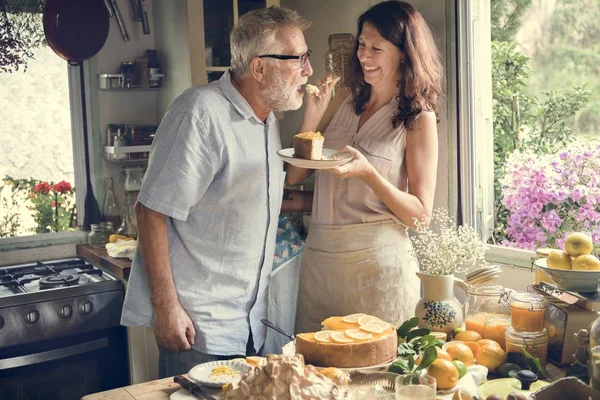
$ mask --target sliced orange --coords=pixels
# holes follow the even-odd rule
[[[339,343],[350,343],[355,341],[351,338],[345,335],[344,332],[332,332],[330,336],[332,341]]]
[[[362,313],[356,313],[347,316],[343,318],[343,322],[350,323],[357,323],[360,318],[364,316],[366,316],[366,314]]]
[[[378,318],[373,316],[367,315],[363,315],[365,316],[360,317],[357,321],[360,326],[366,325],[372,322],[383,322]]]
[[[260,362],[264,359],[263,357],[253,356],[248,356],[245,358],[245,362],[250,365],[256,367],[258,366]]]
[[[364,332],[359,329],[349,329],[344,332],[346,336],[356,340],[366,340],[371,339],[373,335],[369,333]]]
[[[327,343],[331,342],[331,334],[335,332],[333,331],[326,330],[322,331],[319,331],[314,333],[314,337],[316,341],[321,342]]]
[[[390,324],[386,322],[382,321],[377,321],[379,322],[372,322],[368,324],[360,326],[360,330],[370,333],[376,334],[380,334],[382,333],[389,328]]]

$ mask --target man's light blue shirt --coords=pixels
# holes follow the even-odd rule
[[[229,73],[225,73],[219,81],[203,86],[191,88],[178,97],[162,119],[152,146],[149,163],[138,199],[144,206],[167,216],[169,255],[173,277],[180,303],[193,321],[196,332],[194,348],[202,353],[218,355],[245,355],[250,328],[256,351],[262,347],[267,332],[259,320],[266,317],[268,280],[271,270],[285,175],[281,160],[276,153],[281,147],[278,124],[272,112],[265,122],[259,120],[249,104],[234,87]],[[153,317],[145,266],[138,246],[132,265],[121,322],[125,325],[151,325]]]

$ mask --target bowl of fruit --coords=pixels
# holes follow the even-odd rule
[[[591,238],[585,234],[581,233],[573,233],[567,236],[564,246],[564,250],[558,249],[551,250],[546,258],[542,258],[535,261],[534,266],[548,274],[560,289],[579,292],[594,292],[598,290],[598,284],[600,280],[600,260],[592,253],[594,246]]]

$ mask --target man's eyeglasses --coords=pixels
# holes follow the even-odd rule
[[[308,50],[307,52],[301,55],[281,55],[273,54],[259,55],[258,58],[272,58],[282,60],[299,60],[300,64],[300,69],[301,69],[305,67],[308,60],[312,51]]]

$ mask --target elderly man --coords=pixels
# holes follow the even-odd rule
[[[281,205],[284,177],[282,163],[276,153],[281,147],[278,125],[273,112],[297,109],[302,105],[303,95],[301,87],[313,73],[303,32],[310,24],[295,12],[284,8],[271,7],[250,12],[241,17],[231,34],[231,69],[218,81],[205,86],[191,88],[177,98],[161,121],[152,149],[149,164],[136,206],[139,244],[133,263],[122,316],[122,325],[152,325],[159,347],[159,375],[164,377],[187,372],[193,366],[203,362],[256,354],[264,344],[266,332],[259,320],[266,316],[268,280],[272,265],[279,210]]]

